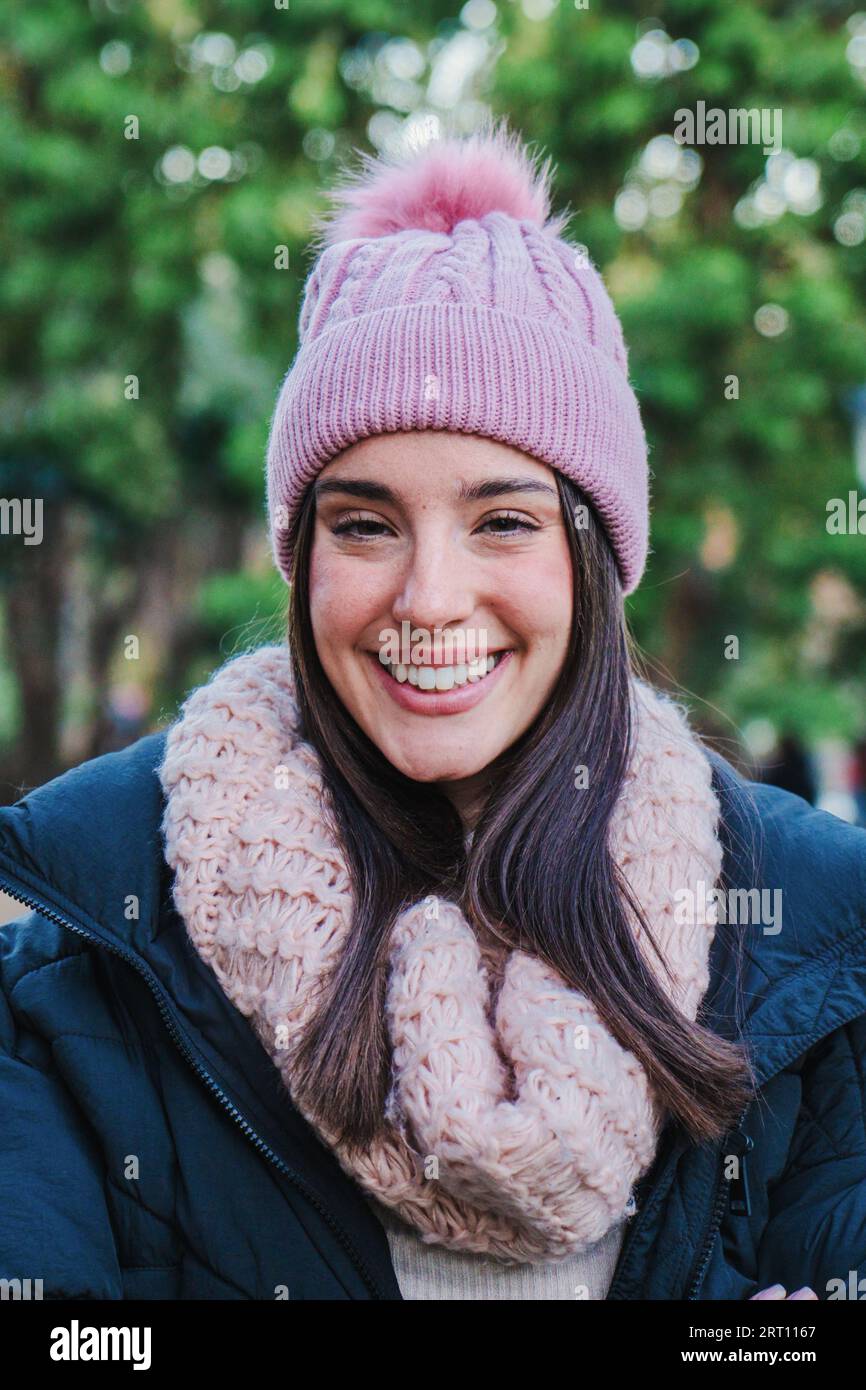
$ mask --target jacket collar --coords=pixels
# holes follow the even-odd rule
[[[714,784],[721,800],[725,882],[732,890],[764,889],[781,908],[781,922],[751,921],[718,927],[710,958],[711,981],[704,1005],[705,1020],[723,1036],[734,1037],[736,984],[732,965],[738,940],[743,944],[740,1015],[761,1084],[834,1029],[866,1011],[866,833],[775,787],[744,781],[724,759],[712,753]],[[146,736],[122,751],[102,755],[66,772],[0,812],[0,887],[84,928],[94,938],[155,968],[168,992],[188,981],[192,953],[171,902],[171,873],[164,859],[161,824],[165,804],[157,773],[164,754],[166,732]]]

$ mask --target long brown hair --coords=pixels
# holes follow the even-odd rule
[[[589,515],[590,525],[567,525],[574,583],[573,617],[567,653],[551,698],[529,729],[488,768],[490,789],[467,851],[461,819],[449,799],[433,785],[410,780],[394,767],[357,725],[331,687],[318,658],[311,625],[308,580],[316,507],[311,486],[294,523],[289,634],[301,735],[314,746],[321,760],[327,815],[344,852],[353,888],[353,917],[345,950],[322,989],[317,1009],[294,1054],[293,1091],[348,1148],[362,1148],[383,1132],[391,1063],[384,1004],[391,926],[402,908],[436,893],[458,902],[469,921],[490,931],[508,945],[538,955],[592,1002],[612,1035],[638,1058],[663,1105],[679,1119],[695,1141],[720,1138],[737,1120],[754,1092],[753,1078],[744,1048],[683,1017],[670,1001],[637,946],[627,909],[640,921],[654,947],[652,931],[608,847],[609,824],[628,768],[633,738],[629,684],[638,659],[627,628],[616,560],[589,501],[569,479],[555,473],[564,518]],[[587,788],[575,797],[574,764],[587,767]]]

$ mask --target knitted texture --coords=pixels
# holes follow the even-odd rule
[[[648,452],[636,398],[628,380],[627,353],[620,324],[600,275],[584,252],[560,237],[564,216],[549,218],[548,169],[538,173],[518,139],[501,127],[473,137],[438,140],[402,163],[370,160],[362,178],[334,196],[344,209],[325,221],[325,243],[306,282],[300,318],[298,353],[281,387],[272,420],[267,457],[267,484],[272,548],[277,565],[288,580],[292,554],[292,528],[305,490],[329,460],[361,438],[388,432],[439,429],[483,436],[512,445],[572,477],[591,499],[612,542],[626,594],[636,587],[645,563],[648,541]]]
[[[308,1110],[301,1110],[352,1177],[433,1243],[519,1263],[559,1259],[592,1245],[628,1213],[632,1186],[652,1161],[663,1115],[639,1061],[610,1035],[590,1002],[536,956],[480,941],[455,903],[431,897],[405,908],[393,925],[385,1010],[392,1051],[392,1083],[386,1109],[387,1135],[360,1156],[348,1156]],[[292,1050],[313,1012],[315,991],[340,956],[351,921],[352,893],[346,862],[323,813],[321,768],[314,749],[298,737],[293,677],[286,646],[266,646],[228,662],[190,696],[169,733],[159,776],[167,798],[163,826],[166,858],[174,873],[173,898],[195,948],[252,1026],[292,1094]],[[641,682],[633,682],[637,742],[611,826],[611,850],[644,910],[674,979],[672,983],[634,921],[633,928],[651,969],[683,1013],[693,1021],[706,987],[715,913],[701,914],[698,882],[715,885],[723,862],[710,767],[679,706]],[[697,909],[674,921],[675,892],[691,888]],[[490,978],[497,973],[502,983],[494,1000]]]

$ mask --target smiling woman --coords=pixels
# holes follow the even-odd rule
[[[2,939],[4,1179],[33,1206],[26,1220],[0,1229],[0,1272],[42,1276],[49,1297],[532,1299],[711,1299],[785,1296],[786,1288],[846,1288],[865,1260],[866,836],[784,792],[746,783],[692,731],[685,709],[639,676],[622,602],[642,576],[648,545],[647,450],[619,323],[599,273],[562,238],[563,219],[548,217],[547,175],[504,128],[433,144],[400,163],[375,162],[339,192],[303,297],[300,350],[277,399],[267,458],[273,557],[291,589],[287,641],[236,655],[193,692],[168,730],[66,775],[0,815],[0,887],[31,909]],[[737,893],[778,891],[785,906],[776,931],[718,920],[716,884]],[[143,1155],[132,1195],[117,1155]]]

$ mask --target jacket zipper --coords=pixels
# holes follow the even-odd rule
[[[751,1106],[747,1106],[739,1118],[736,1127],[726,1133],[720,1153],[720,1170],[709,1224],[701,1251],[695,1262],[693,1279],[686,1297],[687,1301],[696,1301],[706,1275],[715,1241],[734,1182],[738,1182],[737,1213],[747,1215],[751,1213],[746,1167],[746,1155],[753,1146],[752,1140],[740,1129]],[[729,1141],[735,1136],[740,1136],[740,1178],[729,1181],[724,1174],[724,1160],[728,1151]]]
[[[613,1278],[607,1292],[607,1299],[619,1283],[621,1275],[617,1272],[622,1270],[627,1260],[630,1249],[638,1231],[642,1226],[646,1209],[646,1202],[642,1200],[627,1228],[619,1254]],[[673,1141],[672,1138],[665,1141],[667,1151]],[[631,1200],[635,1200],[635,1191],[633,1190]]]
[[[384,1299],[385,1295],[348,1235],[300,1175],[288,1166],[256,1132],[221,1088],[190,1051],[179,1032],[161,986],[151,972],[131,954],[66,919],[35,897],[22,895],[10,882],[4,874],[0,873],[0,889],[14,899],[95,945],[115,954],[132,966],[144,979],[152,993],[171,1037],[188,1063],[257,1150],[265,1156],[301,1193],[328,1225],[352,1261],[374,1299]]]
[[[747,1155],[754,1147],[754,1141],[747,1135],[739,1129],[733,1133],[741,1141],[739,1147],[739,1173],[730,1180],[729,1188],[730,1194],[730,1210],[737,1215],[750,1216],[752,1212],[748,1179],[747,1162]]]

